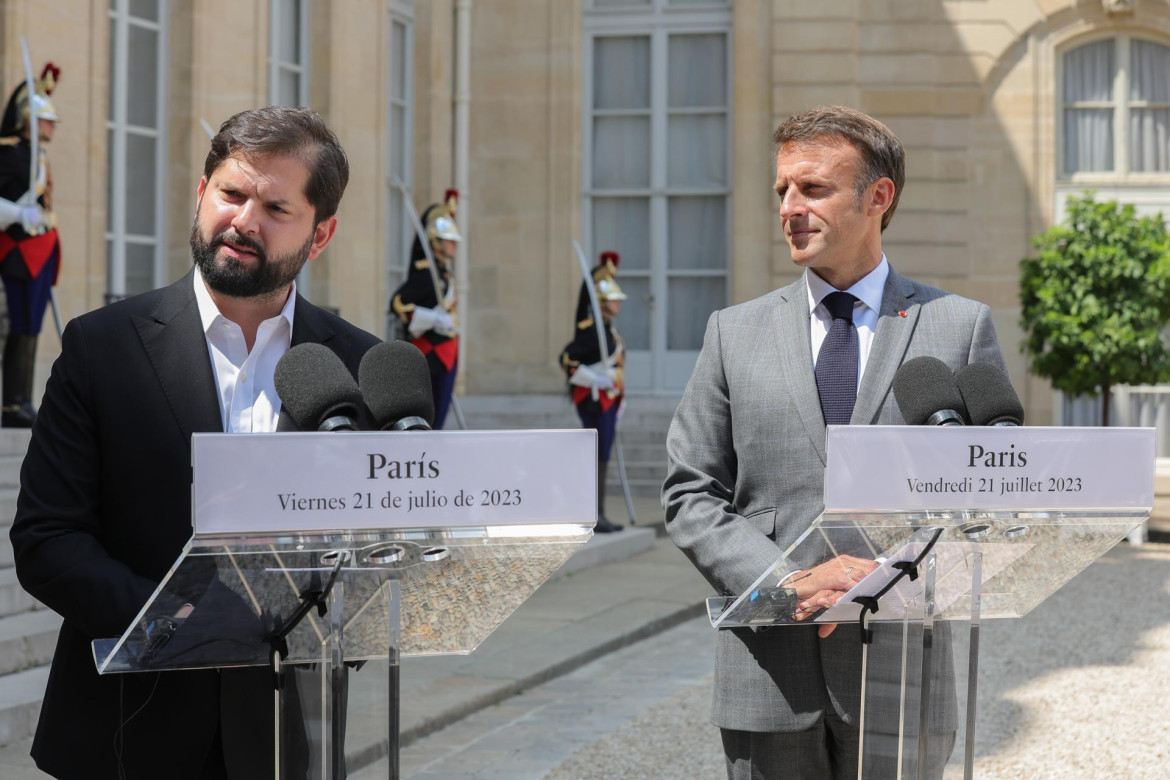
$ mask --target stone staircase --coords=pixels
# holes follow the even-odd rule
[[[666,462],[665,444],[667,430],[679,400],[675,397],[635,396],[628,398],[620,429],[620,438],[632,494],[639,496],[658,496],[665,476]],[[478,395],[461,398],[460,402],[469,428],[473,430],[502,429],[579,428],[580,423],[567,395]],[[621,484],[616,473],[616,454],[611,454],[607,487],[609,495],[621,495]],[[445,428],[449,430],[457,427],[453,415],[448,415]]]
[[[8,534],[16,508],[20,465],[28,445],[29,435],[27,431],[0,429],[0,746],[28,738],[34,732],[61,618],[37,602],[20,587],[13,564],[13,553]]]
[[[34,732],[61,619],[26,593],[17,580],[8,532],[15,514],[20,465],[28,446],[29,432],[0,429],[0,747],[28,739]],[[657,496],[665,473],[665,435],[678,398],[630,397],[622,422],[621,437],[632,494],[639,496]],[[547,395],[471,396],[460,399],[471,430],[503,429],[576,428],[580,425],[568,397]],[[611,457],[609,492],[617,497],[622,488],[614,470],[616,459]],[[456,425],[451,415],[447,428]]]

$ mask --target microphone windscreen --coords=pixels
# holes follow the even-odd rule
[[[959,369],[954,376],[969,412],[972,425],[993,425],[999,423],[1023,425],[1024,409],[1006,374],[994,363],[973,363]]]
[[[952,410],[967,418],[967,411],[951,370],[945,363],[935,357],[921,356],[907,361],[896,372],[892,385],[895,398],[906,424],[915,425],[926,424],[929,418],[937,412],[945,410]]]
[[[357,384],[340,358],[325,345],[313,343],[305,343],[293,347],[281,357],[276,366],[274,374],[274,384],[281,403],[282,412],[287,412],[301,430],[316,431],[322,421],[332,416],[341,415],[355,419],[359,417],[362,401],[362,395]]]
[[[430,426],[434,421],[435,413],[429,368],[425,357],[419,349],[408,342],[395,340],[374,345],[364,355],[359,366],[359,384],[367,406],[373,416],[377,427],[383,429],[407,417],[421,417]]]

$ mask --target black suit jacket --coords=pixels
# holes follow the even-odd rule
[[[32,751],[38,767],[60,778],[114,778],[120,765],[128,778],[197,778],[221,722],[224,754],[233,778],[271,776],[271,684],[263,669],[96,675],[90,640],[120,636],[149,598],[192,534],[190,443],[192,433],[223,431],[215,381],[190,274],[171,286],[117,303],[74,319],[64,331],[62,353],[54,364],[23,465],[17,512],[11,531],[19,580],[28,592],[64,617]],[[332,348],[355,376],[362,356],[378,339],[298,297],[291,343],[317,342]]]

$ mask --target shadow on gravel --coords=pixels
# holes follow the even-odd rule
[[[1090,667],[1119,667],[1135,664],[1135,653],[1153,646],[1147,636],[1151,630],[1170,625],[1170,599],[1166,599],[1170,575],[1170,547],[1154,544],[1137,548],[1122,542],[1025,617],[1017,620],[993,620],[984,622],[981,640],[976,756],[994,755],[1016,740],[1027,740],[1029,720],[1024,708],[1009,698],[1015,691],[1041,679],[1071,669]],[[1068,702],[1059,703],[1067,718],[1103,717],[1104,713],[1094,712],[1093,703],[1075,696],[1075,685]],[[957,660],[966,658],[966,631],[955,631]],[[959,744],[951,760],[961,759],[963,747]],[[965,662],[956,664],[965,674]],[[965,678],[956,682],[965,687]]]

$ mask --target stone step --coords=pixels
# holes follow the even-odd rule
[[[664,476],[652,478],[629,478],[630,488],[632,496],[651,497],[658,497],[661,492]],[[621,496],[623,492],[620,480],[614,477],[607,484],[607,496]]]
[[[14,568],[0,568],[0,618],[6,617],[38,609],[43,609],[43,605],[38,602],[21,587]]]
[[[24,457],[24,453],[12,454],[0,455],[0,490],[15,492],[15,489],[19,487],[19,479],[21,464]]]
[[[627,460],[626,464],[626,474],[631,483],[656,480],[660,487],[666,475],[665,463],[657,464],[644,464],[632,463]],[[615,483],[618,487],[620,491],[620,484],[615,461],[611,458],[608,487],[610,492],[613,492]]]
[[[22,458],[26,452],[30,438],[30,431],[18,429],[0,429],[0,457],[7,456],[17,456]]]
[[[665,466],[667,459],[665,446],[661,444],[648,444],[628,440],[624,433],[621,437],[622,451],[627,464],[641,463]],[[611,453],[611,460],[616,460],[616,454]]]
[[[55,613],[49,610],[36,610],[0,618],[0,676],[26,669],[47,664],[51,661],[62,619]]]
[[[0,676],[0,745],[7,745],[31,737],[34,733],[50,668],[46,665],[27,669],[22,671]]]
[[[10,525],[15,514],[19,489],[17,485],[10,487],[0,488],[0,526],[6,526]]]

